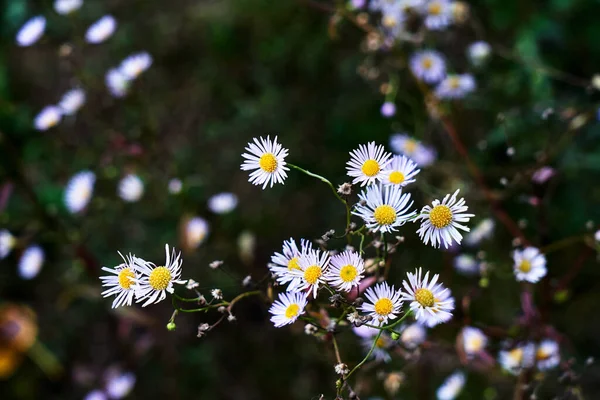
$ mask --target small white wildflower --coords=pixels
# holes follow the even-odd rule
[[[463,74],[459,75],[455,74],[453,75],[449,75],[435,88],[435,95],[441,99],[459,99],[474,91],[476,87],[475,78],[470,74]]]
[[[403,280],[403,286],[406,291],[402,291],[402,301],[410,301],[410,308],[415,314],[416,320],[430,327],[432,327],[440,323],[446,322],[452,318],[452,312],[455,308],[454,304],[454,300],[451,296],[450,290],[441,284],[437,284],[439,274],[434,275],[429,281],[429,271],[423,277],[421,267],[413,273],[407,272],[408,282]]]
[[[55,126],[59,123],[62,118],[62,112],[60,108],[56,106],[51,105],[46,107],[41,110],[39,114],[35,117],[34,121],[34,125],[35,129],[42,131],[48,130],[50,128]]]
[[[110,69],[105,76],[105,83],[110,92],[112,96],[119,98],[125,96],[128,92],[130,84],[130,80],[120,71],[117,69]]]
[[[482,41],[478,41],[473,43],[468,47],[467,52],[468,57],[472,65],[476,66],[480,66],[486,62],[489,57],[491,53],[491,46],[486,42]]]
[[[254,170],[250,173],[249,182],[258,185],[262,185],[263,191],[269,184],[271,188],[276,183],[283,183],[287,176],[289,169],[286,165],[285,158],[288,154],[288,150],[283,148],[281,144],[277,143],[277,136],[272,142],[268,136],[265,138],[254,138],[254,143],[249,143],[245,149],[247,153],[243,153],[242,156],[245,160],[241,166],[242,170],[247,171]]]
[[[359,203],[351,213],[363,219],[368,229],[374,232],[394,232],[408,221],[415,216],[416,210],[410,211],[412,204],[410,193],[402,193],[402,188],[398,185],[390,185],[386,186],[374,185],[369,186],[358,195],[364,204]]]
[[[509,351],[501,351],[499,354],[499,362],[503,369],[514,375],[519,374],[522,369],[528,368],[532,367],[535,360],[535,345],[532,343],[525,343]]]
[[[437,391],[437,400],[453,400],[459,395],[463,388],[465,384],[466,379],[464,373],[460,372],[456,372],[448,377],[440,387]]]
[[[42,248],[36,245],[33,245],[26,248],[23,252],[19,261],[18,266],[18,271],[21,278],[27,280],[35,278],[39,273],[45,260],[45,256],[44,252]]]
[[[242,284],[243,287],[247,287],[252,283],[252,279],[251,275],[248,275],[243,279]]]
[[[376,322],[380,325],[387,323],[391,319],[395,319],[402,309],[402,294],[400,290],[395,290],[394,286],[389,286],[386,282],[382,282],[368,288],[365,293],[367,300],[361,307],[361,311],[368,313],[372,320]]]
[[[212,289],[211,292],[211,296],[215,299],[219,300],[223,298],[223,294],[221,290],[222,289]]]
[[[331,285],[343,291],[349,292],[354,287],[358,286],[364,275],[364,261],[357,252],[346,251],[344,252],[333,256],[330,261],[330,267],[326,275],[326,279],[329,283]]]
[[[426,16],[424,21],[427,28],[431,30],[442,30],[446,28],[451,23],[452,19],[452,11],[451,4],[450,0],[430,0],[425,7],[425,12]]]
[[[363,186],[372,184],[383,179],[383,170],[391,160],[391,154],[385,151],[384,147],[380,145],[376,145],[375,142],[371,142],[366,145],[360,145],[358,149],[353,150],[350,154],[351,158],[347,163],[348,176],[353,177],[353,184],[359,183]]]
[[[192,279],[189,279],[186,284],[186,289],[191,290],[196,288],[199,287],[199,283]]]
[[[525,281],[535,283],[545,276],[547,272],[546,265],[546,258],[536,247],[528,247],[523,250],[515,250],[513,254],[514,264],[514,271],[517,281]]]
[[[85,37],[86,41],[90,43],[97,44],[102,42],[109,38],[113,34],[116,29],[117,23],[114,17],[110,15],[106,15],[98,20],[90,26],[86,32]]]
[[[86,96],[84,90],[80,88],[76,88],[71,90],[64,94],[58,105],[61,110],[62,114],[69,116],[73,115],[82,107],[86,100]]]
[[[205,335],[210,329],[210,325],[206,323],[203,323],[198,326],[198,330],[197,337],[199,337],[199,338]]]
[[[12,250],[16,244],[16,240],[14,236],[7,230],[3,229],[4,230],[0,230],[0,260],[6,257]]]
[[[457,271],[465,275],[474,275],[479,273],[479,264],[476,259],[472,256],[468,254],[460,254],[455,257],[454,262],[454,266]]]
[[[224,192],[226,193],[220,193],[209,198],[208,203],[208,207],[213,213],[218,214],[225,214],[230,212],[234,210],[238,203],[238,199],[236,195],[232,193]]]
[[[129,56],[123,60],[119,67],[119,71],[124,75],[126,79],[131,80],[136,78],[148,69],[151,65],[153,60],[150,54],[146,52],[140,52]]]
[[[550,339],[546,339],[541,342],[536,351],[536,355],[535,356],[537,364],[538,369],[542,371],[554,368],[560,363],[560,355],[558,343],[555,341]]]
[[[93,190],[96,178],[94,173],[90,171],[81,171],[72,177],[67,184],[64,193],[64,203],[69,212],[74,214],[82,211],[87,206],[93,195]]]
[[[116,375],[108,379],[106,387],[106,392],[110,399],[122,399],[130,394],[136,382],[136,378],[134,374],[129,372]]]
[[[174,178],[169,181],[168,185],[168,189],[169,193],[173,194],[177,194],[181,192],[183,185],[181,180],[176,178]]]
[[[55,0],[54,4],[54,8],[57,13],[63,15],[69,14],[79,9],[83,5],[83,0]]]
[[[144,261],[130,254],[126,257],[119,253],[124,262],[114,268],[102,267],[102,270],[112,274],[107,276],[101,276],[102,286],[109,287],[100,294],[104,297],[116,296],[112,304],[112,308],[116,308],[124,305],[129,307],[132,303],[135,292],[135,280],[138,276],[138,263],[144,263]]]
[[[314,335],[318,330],[318,328],[314,325],[310,324],[306,324],[304,328],[304,331],[306,335]]]
[[[413,323],[405,328],[402,332],[400,336],[401,341],[408,349],[413,349],[417,347],[425,341],[427,333],[426,329],[423,324],[417,323]]]
[[[220,267],[224,262],[221,260],[216,260],[208,264],[211,269],[216,269]]]
[[[478,245],[482,241],[490,238],[493,234],[495,226],[495,222],[490,218],[486,218],[478,224],[465,236],[464,240],[465,244],[469,246],[473,246]]]
[[[194,249],[204,242],[210,231],[210,227],[207,221],[203,218],[197,216],[189,219],[185,222],[184,229],[184,239],[187,248]]]
[[[288,286],[287,291],[295,292],[309,289],[316,299],[317,293],[320,286],[326,283],[326,278],[330,262],[329,254],[318,249],[306,249],[300,256],[298,262],[299,269],[293,269],[288,272],[293,278]]]
[[[430,147],[423,144],[419,141],[406,134],[395,134],[390,137],[390,147],[394,153],[405,155],[420,166],[425,167],[432,164],[436,158],[436,152]]]
[[[413,74],[419,79],[427,83],[437,83],[445,77],[446,73],[446,65],[443,56],[439,52],[432,50],[423,50],[425,51],[420,51],[412,55],[410,61],[410,67]]]
[[[349,369],[348,366],[344,363],[337,363],[334,368],[336,373],[337,374],[341,375],[345,375],[349,373]]]
[[[236,317],[234,315],[230,314],[227,318],[228,322],[232,322],[236,321]]]
[[[307,299],[308,293],[303,293],[298,292],[294,293],[281,293],[276,301],[272,305],[269,311],[272,315],[271,320],[274,323],[275,327],[280,327],[295,322],[300,315],[304,314],[304,309],[308,303]]]
[[[120,180],[118,187],[118,194],[124,201],[129,202],[137,202],[142,196],[144,192],[144,186],[143,182],[139,176],[134,174],[129,174],[124,177]]]
[[[24,47],[30,46],[39,40],[43,34],[45,30],[46,24],[46,19],[42,16],[36,16],[27,21],[21,28],[18,32],[16,36],[16,41],[19,46]]]
[[[484,350],[488,341],[487,337],[480,329],[468,326],[461,331],[462,337],[462,341],[465,352],[467,356],[473,356],[480,352]]]
[[[187,281],[180,280],[182,263],[181,257],[181,253],[176,253],[174,247],[170,253],[168,244],[165,245],[166,260],[164,266],[157,266],[153,263],[149,262],[143,262],[137,264],[140,277],[135,279],[136,284],[135,287],[137,302],[145,301],[142,307],[146,307],[147,305],[160,302],[166,298],[166,292],[173,294],[174,290],[173,284],[183,284]]]
[[[106,395],[103,391],[97,389],[88,393],[84,398],[84,400],[107,400],[107,396]]]

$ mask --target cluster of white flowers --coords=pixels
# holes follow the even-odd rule
[[[86,100],[86,95],[84,90],[80,88],[75,88],[65,93],[62,97],[57,105],[50,105],[43,108],[34,119],[34,126],[36,130],[45,131],[55,126],[65,117],[75,115],[79,109],[83,106]]]
[[[538,344],[531,342],[523,343],[509,350],[504,350],[499,353],[499,362],[503,369],[512,374],[518,374],[524,369],[528,369],[535,366],[541,371],[549,370],[557,366],[560,362],[560,351],[558,343],[554,340],[550,339],[544,339]]]
[[[124,59],[117,67],[109,69],[105,76],[105,83],[111,95],[117,98],[124,97],[129,91],[129,89],[133,81],[139,77],[142,73],[149,69],[152,64],[153,60],[150,54],[146,52],[139,52],[131,55]]]
[[[168,245],[165,245],[166,260],[164,264],[160,266],[130,254],[125,258],[122,254],[123,263],[113,268],[101,268],[112,275],[100,277],[103,286],[109,288],[102,293],[102,297],[115,296],[112,306],[114,308],[125,305],[130,306],[135,296],[136,302],[143,302],[143,307],[151,304],[160,302],[166,298],[166,293],[174,293],[174,284],[184,284],[188,281],[180,279],[182,266],[181,253],[176,253],[175,249],[170,250]]]

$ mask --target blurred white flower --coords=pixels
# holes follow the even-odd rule
[[[209,232],[209,226],[208,222],[204,219],[200,217],[194,217],[187,221],[184,230],[184,236],[186,247],[190,249],[194,249],[198,247],[205,239]]]
[[[40,271],[45,260],[45,256],[42,248],[36,245],[32,245],[24,250],[23,254],[22,254],[18,264],[18,271],[21,278],[28,280],[36,277]]]
[[[553,176],[555,175],[555,171],[552,167],[546,166],[544,166],[537,170],[536,170],[532,176],[532,181],[539,184],[543,184]]]
[[[425,341],[427,333],[425,326],[419,323],[413,323],[405,328],[402,332],[400,336],[401,341],[407,348],[411,349],[415,348]]]
[[[4,230],[0,230],[0,259],[5,258],[12,250],[16,244],[16,240],[12,234],[8,230],[2,229]]]
[[[544,339],[540,344],[536,351],[536,358],[538,369],[542,370],[547,370],[556,367],[560,362],[560,355],[558,343],[556,341],[549,339]]]
[[[534,343],[527,343],[508,351],[500,351],[499,356],[499,363],[501,364],[502,368],[514,375],[516,375],[524,368],[528,368],[532,366],[535,360],[535,355],[536,351]]]
[[[151,65],[153,60],[150,54],[146,52],[142,52],[133,54],[123,60],[119,68],[119,70],[127,79],[131,80],[136,78],[142,73],[148,69]]]
[[[46,24],[46,19],[42,16],[36,16],[27,21],[21,28],[18,32],[16,36],[16,41],[19,46],[26,47],[31,45],[38,41],[43,34],[45,30]]]
[[[107,400],[107,398],[103,391],[99,390],[94,390],[90,392],[84,397],[84,400]]]
[[[597,230],[594,235],[594,238],[596,242],[600,242],[600,230]]]
[[[183,185],[181,180],[176,178],[174,178],[169,181],[168,185],[168,189],[169,193],[173,194],[177,194],[181,192]]]
[[[52,105],[46,107],[40,111],[40,113],[35,117],[34,124],[35,129],[42,131],[44,131],[58,124],[62,117],[62,112],[60,108]]]
[[[442,30],[450,24],[452,20],[452,13],[451,2],[448,0],[430,0],[425,7],[425,24],[428,29],[433,30]]]
[[[83,0],[55,0],[54,4],[54,8],[57,13],[63,15],[71,13],[79,9],[83,5]]]
[[[488,59],[491,52],[491,46],[486,42],[482,41],[478,41],[473,43],[468,47],[467,52],[468,57],[471,63],[475,66],[479,66],[483,64]]]
[[[63,115],[72,115],[76,113],[83,105],[85,103],[86,97],[84,90],[80,88],[76,88],[78,89],[73,89],[64,94],[58,105]]]
[[[456,372],[448,377],[440,387],[437,391],[437,400],[453,400],[459,395],[463,388],[465,383],[465,377],[464,373],[460,372]]]
[[[73,213],[77,213],[83,210],[87,205],[91,199],[96,178],[94,173],[90,171],[81,171],[73,176],[69,181],[64,192],[64,203],[69,212]]]
[[[224,192],[213,196],[208,200],[208,207],[213,213],[218,214],[225,214],[230,212],[235,209],[238,203],[238,199],[236,195],[228,192]]]
[[[85,35],[86,41],[90,43],[97,44],[102,42],[109,38],[114,32],[116,29],[117,24],[115,18],[110,15],[106,15],[98,20],[89,27]]]
[[[446,73],[446,65],[442,54],[434,50],[422,50],[424,51],[419,51],[413,54],[410,59],[410,68],[415,77],[427,83],[437,83],[445,77]]]
[[[469,246],[474,246],[480,243],[482,240],[490,238],[493,234],[495,226],[495,222],[490,218],[486,218],[478,224],[465,236],[464,243]]]
[[[479,271],[479,265],[477,261],[473,256],[466,254],[460,254],[455,257],[454,262],[454,266],[457,271],[465,275],[476,275]]]
[[[454,75],[449,75],[435,88],[435,95],[441,99],[459,99],[464,97],[475,90],[476,86],[474,78],[471,74],[452,74]]]
[[[181,280],[182,265],[181,252],[177,253],[174,247],[170,250],[168,243],[165,247],[166,260],[164,264],[158,266],[151,262],[141,262],[136,263],[139,277],[135,279],[135,295],[137,303],[144,302],[142,308],[150,304],[154,304],[158,303],[166,298],[166,293],[174,294],[174,284],[185,284],[187,280]]]
[[[406,134],[400,133],[390,136],[390,147],[394,153],[405,155],[420,166],[425,167],[433,163],[436,158],[436,154],[434,150]]]
[[[517,281],[525,281],[533,283],[537,282],[545,276],[547,272],[546,263],[546,257],[536,247],[528,247],[523,250],[515,250],[513,254],[514,264],[514,273]]]
[[[110,92],[112,96],[119,98],[124,96],[127,94],[130,84],[130,82],[124,74],[118,69],[110,69],[105,76],[105,83]]]
[[[468,326],[465,326],[462,331],[462,339],[464,350],[467,356],[472,356],[484,350],[485,346],[487,345],[488,339],[487,337],[480,329]]]
[[[142,180],[137,175],[133,174],[128,174],[119,182],[118,191],[119,196],[124,200],[128,202],[135,202],[139,200],[142,196],[144,192],[144,185]]]
[[[121,399],[127,396],[132,390],[135,384],[136,378],[134,374],[129,372],[111,376],[108,380],[106,386],[106,392],[110,399]]]

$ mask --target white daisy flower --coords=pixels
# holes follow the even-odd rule
[[[40,111],[40,113],[35,117],[34,124],[35,129],[42,131],[46,130],[57,125],[60,121],[62,117],[62,112],[60,108],[52,105],[46,107]]]
[[[370,357],[378,361],[382,361],[386,363],[391,361],[391,357],[389,353],[389,349],[391,348],[394,343],[388,334],[384,332],[378,338],[372,353]],[[369,352],[373,344],[373,341],[378,332],[376,331],[374,336],[368,337],[363,337],[361,340],[361,344],[365,353]]]
[[[275,327],[280,327],[295,322],[299,316],[304,314],[304,310],[308,302],[307,299],[308,293],[301,293],[280,293],[278,299],[272,305],[269,311],[272,315],[271,320],[274,324]]]
[[[288,154],[288,150],[282,147],[277,141],[277,136],[272,142],[268,135],[267,138],[254,138],[254,143],[249,143],[245,150],[248,152],[241,155],[245,160],[241,166],[243,171],[254,170],[250,175],[249,182],[258,185],[262,185],[264,190],[269,183],[271,188],[276,183],[283,183],[286,178],[289,170],[286,166],[285,158]]]
[[[519,374],[522,369],[532,367],[535,360],[535,345],[532,343],[527,343],[508,351],[500,351],[499,356],[499,362],[503,369],[514,375]]]
[[[318,249],[311,249],[307,248],[302,251],[298,261],[299,269],[291,269],[288,273],[292,276],[300,279],[292,279],[286,290],[295,292],[307,289],[312,290],[313,296],[316,299],[319,285],[326,283],[325,277],[329,266],[330,259],[328,253],[322,251]]]
[[[208,207],[213,213],[218,214],[225,214],[233,211],[236,207],[238,203],[238,199],[236,195],[228,192],[224,192],[215,195],[209,198],[208,203]]]
[[[479,273],[479,264],[477,260],[472,256],[468,254],[458,254],[454,259],[454,266],[457,271],[465,275],[474,275]]]
[[[410,65],[411,70],[415,77],[427,83],[437,83],[445,77],[446,73],[446,65],[443,56],[439,52],[432,50],[423,50],[415,53],[411,56]]]
[[[81,171],[73,176],[68,182],[64,192],[64,202],[66,207],[70,213],[77,213],[83,210],[88,204],[91,198],[92,198],[93,190],[96,178],[94,173],[90,171]]]
[[[73,89],[64,94],[61,100],[58,105],[61,110],[63,115],[73,115],[82,107],[86,100],[86,96],[84,90],[80,88],[76,88],[78,89]]]
[[[291,274],[291,271],[296,270],[301,270],[299,263],[299,260],[302,254],[312,249],[312,244],[307,240],[301,238],[300,243],[301,247],[299,249],[293,237],[288,240],[283,242],[283,248],[282,253],[275,252],[271,259],[271,263],[268,264],[268,268],[276,278],[278,283],[283,285],[295,279],[294,287],[301,283],[301,278]]]
[[[491,46],[487,42],[483,41],[478,41],[473,43],[468,47],[467,51],[467,55],[471,63],[475,66],[479,66],[483,64],[489,57],[491,53]]]
[[[401,291],[395,290],[394,286],[389,286],[387,282],[380,282],[373,287],[369,287],[364,294],[368,301],[365,301],[361,307],[361,311],[368,313],[374,322],[378,322],[380,325],[384,325],[390,320],[395,319],[400,312],[403,304]]]
[[[422,144],[421,142],[405,134],[395,134],[390,137],[390,146],[393,152],[398,154],[402,154],[408,157],[420,166],[425,167],[431,164],[436,160],[436,152],[431,148]]]
[[[37,245],[33,245],[26,248],[22,254],[20,259],[18,263],[18,271],[21,278],[27,280],[35,278],[39,273],[43,265],[45,259],[45,255],[43,249]]]
[[[406,348],[413,349],[417,347],[425,341],[427,333],[426,328],[422,324],[418,323],[413,323],[404,328],[400,336],[400,340]]]
[[[435,95],[441,99],[459,99],[474,91],[476,86],[473,76],[469,74],[452,74],[454,75],[449,75],[442,81],[438,85],[435,90]]]
[[[16,244],[16,240],[12,234],[8,230],[2,229],[4,230],[0,230],[0,260],[8,256]]]
[[[536,351],[536,355],[535,356],[538,369],[542,371],[554,368],[559,364],[560,360],[560,355],[558,343],[556,341],[548,339],[544,339],[539,345]]]
[[[202,244],[208,235],[210,228],[209,223],[203,218],[197,216],[189,219],[185,224],[184,229],[184,238],[186,245],[187,249],[195,249],[201,244]]]
[[[465,244],[469,246],[473,246],[478,245],[482,241],[491,237],[492,237],[495,226],[495,222],[490,218],[486,218],[478,224],[465,236],[464,240]]]
[[[360,281],[364,276],[364,261],[357,252],[347,251],[332,256],[330,263],[330,267],[326,275],[326,280],[333,286],[340,290],[348,292],[354,287],[359,285]]]
[[[128,92],[130,84],[130,80],[118,69],[110,69],[106,74],[105,79],[105,83],[110,92],[112,96],[119,98],[124,97]]]
[[[484,350],[488,341],[487,337],[480,329],[468,326],[463,328],[462,333],[462,341],[465,352],[467,356],[473,356]]]
[[[142,180],[137,175],[133,174],[129,174],[122,178],[118,185],[118,194],[124,201],[129,202],[135,202],[139,200],[142,196],[144,192],[144,185]]]
[[[421,225],[417,232],[426,245],[431,241],[431,246],[439,248],[443,242],[446,249],[451,245],[453,240],[460,245],[462,237],[458,229],[469,232],[469,228],[460,223],[466,223],[475,215],[465,213],[469,207],[465,205],[464,197],[457,201],[458,189],[451,195],[446,195],[441,202],[437,199],[432,202],[432,206],[426,205],[421,211],[415,221],[422,220]]]
[[[514,266],[514,271],[517,281],[525,281],[535,283],[545,276],[547,272],[546,265],[546,258],[536,247],[528,247],[523,250],[515,250],[513,254]]]
[[[460,372],[456,372],[448,377],[444,382],[438,389],[436,395],[438,400],[453,400],[459,395],[463,388],[466,380],[464,373]]]
[[[106,392],[110,399],[121,399],[129,395],[133,389],[136,381],[136,378],[134,374],[130,372],[124,373],[114,374],[108,377],[106,385]]]
[[[447,27],[451,23],[452,19],[452,13],[451,2],[448,0],[430,0],[425,7],[425,20],[424,22],[426,27],[431,30],[442,30]]]
[[[55,0],[54,4],[54,8],[57,13],[63,15],[69,14],[79,9],[83,5],[83,0]]]
[[[16,36],[16,41],[19,46],[24,47],[30,46],[39,40],[43,34],[45,30],[46,24],[46,19],[42,16],[36,16],[27,21],[21,28],[18,32]]]
[[[383,177],[382,182],[387,185],[397,185],[403,187],[415,181],[414,177],[421,171],[417,168],[417,164],[415,163],[407,157],[403,156],[394,155],[390,163],[388,164],[383,172]]]
[[[385,151],[383,146],[379,145],[375,145],[375,142],[371,142],[366,145],[359,145],[359,148],[350,152],[351,159],[347,163],[347,175],[354,178],[352,184],[360,183],[362,187],[382,180],[382,172],[389,162],[391,158],[391,154]]]
[[[362,218],[368,229],[374,232],[395,232],[399,226],[401,226],[416,215],[416,210],[409,211],[413,203],[409,193],[402,193],[402,188],[398,185],[383,186],[377,185],[370,185],[358,195],[362,203],[358,203],[352,213]]]
[[[168,190],[170,194],[176,194],[180,193],[183,187],[183,184],[181,180],[177,178],[172,178],[168,183]]]
[[[426,325],[432,327],[440,323],[446,322],[452,318],[452,310],[454,310],[454,300],[451,296],[450,290],[443,287],[442,283],[436,284],[440,275],[436,274],[429,282],[429,271],[422,278],[422,269],[420,268],[413,273],[407,273],[408,281],[404,280],[403,285],[406,291],[402,293],[402,301],[410,301],[410,308],[414,313],[417,321]]]
[[[173,284],[185,284],[187,280],[180,280],[182,263],[180,257],[182,253],[176,253],[175,248],[170,254],[168,244],[165,245],[166,259],[164,266],[157,266],[150,262],[142,262],[138,263],[139,278],[135,279],[136,284],[135,287],[137,302],[145,301],[142,307],[146,307],[147,305],[160,302],[166,298],[166,292],[173,294],[174,290]]]
[[[100,294],[104,297],[116,296],[112,304],[112,308],[116,308],[124,305],[131,306],[135,291],[135,281],[138,277],[137,269],[139,264],[143,264],[145,262],[130,254],[126,257],[119,253],[124,262],[112,269],[105,267],[101,269],[113,275],[105,276],[101,276],[102,286],[106,286],[109,288]]]
[[[146,52],[139,52],[131,55],[123,60],[119,68],[119,70],[128,80],[132,80],[138,77],[142,73],[146,71],[152,64],[153,60],[150,54]]]
[[[116,30],[117,23],[114,17],[110,15],[106,15],[98,20],[89,27],[85,35],[86,41],[90,43],[97,44],[102,42],[109,38]]]

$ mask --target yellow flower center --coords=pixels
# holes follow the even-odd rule
[[[526,273],[530,272],[532,267],[531,263],[527,260],[522,260],[518,268],[521,272]]]
[[[388,205],[380,205],[375,209],[374,213],[374,217],[377,222],[381,225],[390,225],[395,222],[397,217],[394,208]]]
[[[389,315],[392,311],[393,309],[393,305],[392,301],[388,298],[382,298],[378,300],[377,301],[374,305],[375,312],[379,315],[385,316]]]
[[[482,337],[476,336],[478,337],[474,337],[469,341],[469,345],[472,350],[478,351],[482,347],[483,341],[481,338]]]
[[[407,139],[405,142],[404,146],[405,148],[405,152],[408,154],[412,154],[417,149],[418,143],[418,142],[412,139]]]
[[[389,179],[391,183],[396,184],[400,184],[405,181],[405,177],[403,173],[399,171],[394,171],[389,175]]]
[[[433,2],[435,3],[431,3],[428,8],[429,14],[434,15],[440,15],[442,11],[442,5],[438,2]]]
[[[369,160],[365,161],[362,167],[362,171],[366,176],[371,177],[372,177],[378,174],[380,170],[380,168],[379,164],[376,160],[372,159],[367,159]]]
[[[427,57],[425,57],[422,61],[422,67],[425,69],[429,69],[433,66],[433,62],[431,58]]]
[[[543,349],[541,348],[537,350],[536,355],[536,359],[539,360],[545,360],[549,358],[550,358],[550,353],[547,352]]]
[[[426,307],[433,307],[435,303],[435,300],[432,292],[428,289],[424,288],[421,288],[415,291],[415,299],[421,306]]]
[[[351,282],[356,278],[357,274],[357,270],[353,265],[349,264],[341,268],[340,273],[340,277],[345,283]]]
[[[451,89],[458,89],[460,86],[460,79],[456,77],[451,77],[453,78],[450,78],[448,83]]]
[[[298,262],[299,258],[297,257],[292,257],[294,258],[290,259],[287,265],[288,271],[295,270],[300,270],[301,268],[299,266]]]
[[[172,278],[171,273],[168,268],[162,266],[156,268],[151,271],[149,278],[149,283],[152,288],[156,290],[166,290]]]
[[[269,153],[265,153],[260,157],[259,161],[259,165],[262,170],[269,173],[273,173],[277,168],[278,164],[278,162],[276,158],[273,154]]]
[[[287,308],[285,312],[285,316],[289,319],[297,316],[300,308],[299,305],[294,303],[295,304],[290,304]]]
[[[395,17],[388,15],[387,15],[383,18],[382,22],[385,27],[390,28],[394,27],[396,25],[397,21]]]
[[[322,272],[321,268],[317,265],[312,265],[307,268],[304,272],[304,278],[310,285],[314,285],[318,280],[321,276]]]
[[[449,207],[445,205],[438,205],[433,208],[429,214],[429,218],[431,223],[434,227],[439,229],[443,228],[447,226],[452,222],[453,216],[451,211]]]
[[[118,277],[119,285],[124,289],[130,289],[131,287],[134,283],[133,279],[135,278],[135,275],[131,268],[124,268],[119,272]]]
[[[523,352],[522,349],[518,348],[514,349],[509,352],[509,356],[514,362],[519,363],[522,361]]]
[[[379,348],[385,348],[386,344],[386,342],[381,336],[376,342],[376,347]]]

